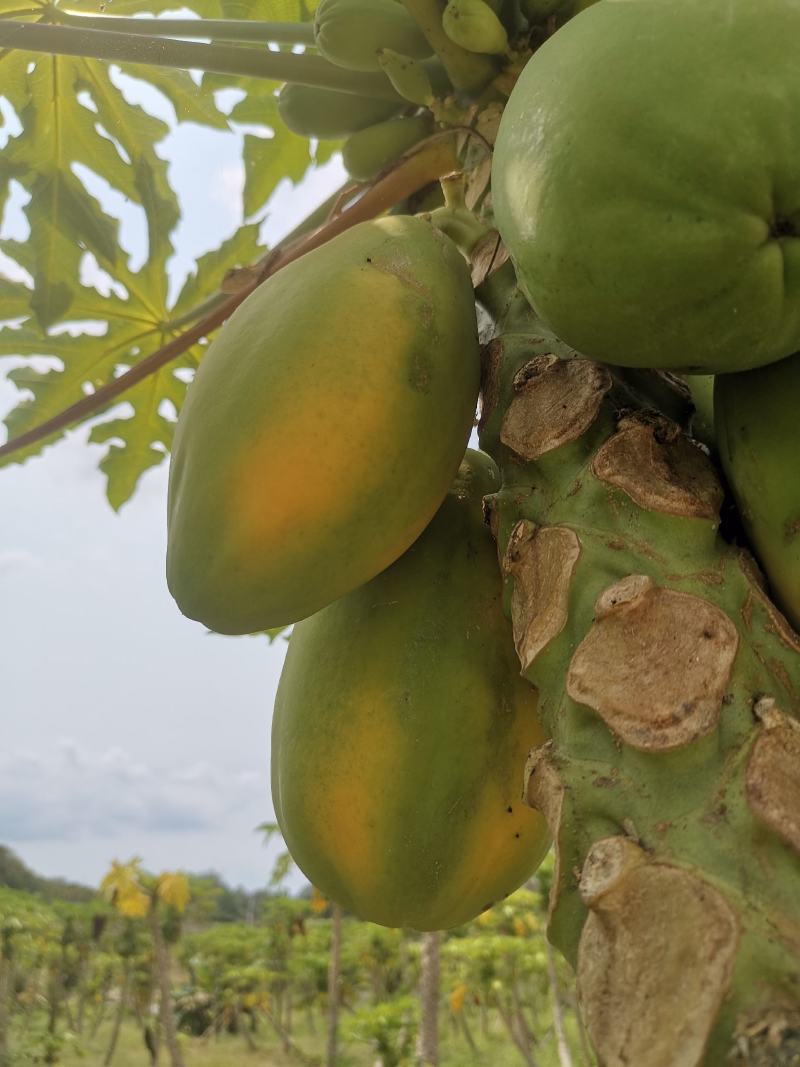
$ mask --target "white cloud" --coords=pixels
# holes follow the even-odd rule
[[[237,161],[236,163],[223,165],[214,173],[214,183],[210,190],[210,197],[213,202],[225,208],[227,213],[227,223],[232,226],[240,226],[242,221],[241,206],[245,180],[245,172],[243,164]]]
[[[157,767],[132,759],[118,746],[102,751],[92,750],[65,738],[50,752],[8,751],[0,755],[0,840],[13,845],[33,841],[65,841],[94,836],[110,838],[136,830],[144,834],[211,832],[220,829],[228,818],[266,796],[266,776],[248,769],[226,774],[202,761],[186,766]]]
[[[24,572],[41,569],[43,565],[42,559],[29,550],[20,548],[0,549],[0,575],[9,573]]]

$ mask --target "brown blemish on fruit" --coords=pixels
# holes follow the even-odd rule
[[[516,393],[505,414],[500,433],[501,442],[526,461],[531,461],[581,436],[595,420],[604,397],[613,383],[608,369],[587,360],[579,359],[562,360],[553,354],[535,357],[519,371],[513,380]]]
[[[574,653],[567,674],[567,693],[573,700],[594,709],[621,741],[643,751],[662,751],[682,747],[716,728],[738,645],[738,632],[729,617],[714,605],[695,596],[656,586],[648,576],[631,575],[605,590],[595,604],[595,622]]]
[[[584,1021],[600,1061],[607,1067],[699,1067],[703,1060],[706,1043],[730,984],[739,938],[735,913],[721,893],[696,875],[671,866],[649,863],[635,853],[636,846],[622,838],[615,847],[605,840],[594,846],[604,851],[598,863],[590,852],[582,877],[602,891],[587,897],[591,910],[581,933],[578,954],[578,987]]]
[[[581,549],[577,535],[568,527],[556,526],[539,528],[527,520],[521,520],[513,528],[502,564],[504,573],[513,577],[514,583],[511,601],[511,616],[515,645],[523,673],[542,649],[561,632],[567,622],[569,591],[572,577]]]
[[[754,710],[762,723],[762,729],[752,747],[745,772],[745,793],[750,810],[761,822],[778,835],[799,854],[800,852],[800,725],[782,713],[769,697],[758,702]]]
[[[723,499],[723,491],[708,456],[669,420],[662,417],[645,419],[635,416],[621,420],[616,433],[599,449],[592,463],[592,470],[597,478],[622,490],[639,506],[648,510],[684,517],[696,517],[717,520]]]

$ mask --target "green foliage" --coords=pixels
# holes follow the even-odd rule
[[[46,900],[89,901],[95,897],[94,891],[86,887],[57,878],[48,879],[34,873],[8,847],[0,845],[0,887],[4,886],[9,888],[37,894]]]
[[[414,1049],[414,1041],[418,1024],[418,1005],[409,995],[358,1009],[346,1019],[343,1029],[345,1039],[368,1043],[379,1057],[384,1067],[401,1067],[409,1062]]]
[[[295,1058],[314,1057],[322,1048],[332,924],[330,918],[317,916],[308,900],[279,895],[266,900],[256,922],[198,924],[197,915],[186,920],[195,928],[183,935],[175,953],[173,1004],[192,1065],[238,1062],[248,1048],[262,1050],[268,1064],[284,1065],[282,1028],[290,1026]],[[143,1033],[136,1019],[146,1022],[157,995],[150,933],[144,920],[110,915],[97,929],[96,906],[61,904],[51,907],[29,893],[0,889],[0,936],[12,941],[15,982],[11,1035],[15,1067],[28,1067],[41,1062],[92,1063],[106,1051],[121,988],[127,981],[130,1001],[115,1067],[130,1067],[141,1062]],[[445,937],[442,958],[442,1067],[462,1066],[470,1052],[462,1033],[474,1030],[479,1055],[497,1067],[508,1067],[519,1054],[508,1042],[503,1014],[515,1012],[515,995],[532,1006],[531,1030],[542,1067],[556,1067],[555,1047],[550,1036],[543,941],[544,905],[540,890],[522,889],[490,912]],[[377,1055],[398,1067],[410,1061],[416,1033],[419,935],[344,918],[340,989],[345,1012],[342,1034],[342,1063],[371,1067]],[[568,979],[562,978],[567,1017],[574,1018]],[[191,878],[193,888],[205,879]],[[56,1024],[49,1023],[54,1004]]]
[[[181,333],[216,292],[227,270],[256,260],[258,222],[245,226],[200,260],[175,301],[168,300],[168,264],[174,250],[171,238],[181,212],[158,146],[170,130],[166,123],[126,97],[128,83],[99,60],[9,51],[0,52],[0,95],[9,102],[23,129],[9,138],[0,161],[0,213],[14,181],[31,198],[24,210],[30,234],[24,241],[0,240],[0,249],[13,263],[14,276],[0,276],[4,328],[0,329],[0,356],[15,357],[19,364],[7,376],[23,395],[5,421],[11,438],[27,432],[116,378]],[[289,132],[278,119],[273,83],[221,75],[196,80],[185,71],[122,63],[122,74],[142,82],[171,107],[176,124],[193,123],[215,130],[235,130],[256,123],[261,131],[244,134],[244,211],[248,219],[260,215],[280,179],[299,180],[315,158],[309,142]],[[90,441],[107,446],[100,465],[106,477],[108,500],[116,510],[130,498],[142,474],[165,459],[171,444],[173,423],[203,349],[196,344],[167,366],[125,393],[126,406],[92,427]],[[146,263],[133,271],[119,242],[119,219],[99,205],[97,179],[144,212],[148,242]],[[271,0],[261,3],[197,0],[189,5],[196,14],[209,17],[309,19],[314,5],[295,0]],[[8,9],[15,19],[53,20],[58,12],[33,0],[20,0]],[[163,0],[120,0],[113,14],[156,13],[170,6]],[[227,115],[214,94],[224,86],[246,94]],[[22,461],[61,437],[63,430],[13,456],[14,463]],[[87,12],[95,13],[96,5],[83,5]]]

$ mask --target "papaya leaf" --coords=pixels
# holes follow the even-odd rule
[[[29,308],[31,292],[23,283],[9,279],[0,275],[0,315],[4,319],[15,319],[29,315]]]
[[[203,255],[196,262],[195,269],[187,278],[171,312],[172,319],[187,314],[203,300],[216,287],[229,269],[249,264],[258,258],[265,250],[258,245],[258,224],[250,224],[242,227],[218,248]]]
[[[222,18],[255,19],[274,21],[308,21],[318,5],[319,0],[221,0]]]
[[[131,103],[114,71],[147,84],[170,103],[176,119],[227,131],[233,122],[266,127],[267,137],[248,132],[244,138],[245,209],[249,217],[263,210],[280,179],[300,180],[313,160],[308,142],[290,133],[278,122],[273,83],[241,77],[205,76],[201,80],[185,71],[129,63],[113,67],[98,60],[12,51],[0,52],[0,92],[23,129],[10,118],[0,166],[0,218],[14,180],[24,189],[29,235],[21,240],[1,239],[0,248],[22,271],[0,273],[0,323],[0,354],[21,361],[7,376],[23,395],[4,421],[11,439],[53,418],[135,366],[197,320],[204,303],[213,304],[226,271],[258,260],[258,225],[248,225],[201,259],[170,307],[168,264],[173,252],[171,237],[181,213],[166,163],[155,151],[170,127],[140,104]],[[106,476],[108,500],[116,510],[130,498],[143,472],[161,462],[169,450],[176,417],[205,344],[196,344],[167,366],[143,380],[106,408],[93,413],[89,441],[106,446],[100,466]],[[198,17],[307,22],[317,4],[303,0],[192,0],[185,6]],[[106,186],[143,210],[147,226],[148,254],[144,266],[133,272],[119,243],[120,223],[97,190]],[[58,5],[29,0],[0,0],[0,18],[58,22]],[[172,0],[114,0],[114,15],[156,16],[175,8]],[[215,90],[233,86],[245,94],[230,119],[216,103]],[[0,462],[21,462],[64,434],[62,430]],[[97,15],[97,0],[77,0],[62,5],[67,11]]]
[[[158,898],[179,912],[183,912],[191,897],[191,893],[187,877],[179,872],[165,872],[158,877],[156,885],[156,894]]]
[[[175,422],[165,417],[160,410],[162,397],[170,392],[181,394],[177,406],[182,400],[187,386],[175,378],[170,369],[163,369],[134,386],[126,395],[126,401],[133,409],[133,416],[116,418],[95,425],[91,430],[89,440],[93,443],[109,443],[109,448],[99,467],[107,477],[107,497],[113,509],[117,511],[131,497],[142,474],[163,461],[168,453]]]
[[[9,180],[16,178],[31,196],[25,210],[31,230],[30,242],[34,252],[32,268],[36,291],[32,305],[42,329],[48,328],[68,314],[79,284],[79,268],[84,249],[92,253],[103,268],[114,274],[119,254],[118,221],[106,213],[86,186],[81,167],[104,180],[116,191],[145,209],[150,235],[167,235],[179,217],[176,196],[168,183],[166,163],[157,156],[155,146],[169,133],[169,126],[137,104],[130,103],[112,79],[107,63],[78,57],[35,55],[11,50],[0,55],[0,90],[15,110],[23,130],[8,140],[0,173],[0,203],[6,198]],[[228,129],[227,117],[217,108],[212,92],[202,89],[187,72],[131,65],[124,70],[146,82],[171,102],[177,121],[190,121],[221,129]],[[54,11],[31,5],[30,9],[52,19]],[[220,14],[215,0],[209,13]]]
[[[136,14],[157,15],[166,11],[174,11],[177,7],[186,8],[200,16],[208,18],[223,18],[220,0],[192,0],[186,3],[176,4],[174,0],[114,0],[110,14],[131,16]],[[85,14],[98,15],[98,5],[96,0],[70,0],[62,5],[66,10]]]
[[[44,370],[28,365],[10,370],[7,379],[28,395],[5,418],[10,439],[56,415],[87,393],[113,380],[122,370],[133,366],[181,332],[181,327],[170,323],[177,315],[166,304],[167,281],[166,262],[172,248],[166,240],[160,247],[160,258],[152,258],[136,274],[121,264],[116,275],[125,287],[125,297],[112,292],[105,296],[88,286],[81,286],[72,303],[72,311],[80,322],[92,321],[104,323],[103,333],[44,334],[31,318],[19,327],[0,330],[0,356],[51,357],[60,364]],[[107,479],[107,496],[113,508],[119,509],[131,496],[143,472],[162,462],[170,447],[175,419],[184,399],[191,373],[202,356],[203,346],[195,345],[171,364],[137,384],[124,395],[130,410],[118,409],[110,419],[93,426],[90,441],[109,445],[100,465]],[[197,272],[187,282],[175,308],[186,309],[191,300],[199,302],[214,294],[226,269],[257,257],[257,227],[251,225],[199,260]],[[62,436],[58,434],[13,455],[5,462],[21,462]]]
[[[120,64],[120,69],[128,76],[142,80],[158,90],[167,98],[174,109],[176,120],[180,122],[189,121],[217,129],[229,129],[228,123],[225,116],[219,109],[210,90],[201,85],[186,71],[161,67],[145,67],[135,64]]]
[[[283,852],[276,857],[269,881],[271,886],[279,886],[286,878],[294,866],[294,862],[291,856],[288,852]]]
[[[27,67],[30,60],[29,54],[19,51],[7,51],[0,52],[0,96],[4,97],[19,116],[29,101],[29,96],[27,78]],[[15,0],[8,0],[12,5]]]
[[[271,138],[249,135],[245,136],[243,157],[245,170],[244,207],[245,217],[252,217],[262,209],[280,181],[286,179],[298,183],[312,163],[309,141],[292,133],[284,127],[278,127]]]

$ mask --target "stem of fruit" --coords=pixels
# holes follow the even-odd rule
[[[336,66],[319,56],[276,52],[244,46],[190,43],[163,38],[102,30],[10,21],[0,21],[0,46],[18,50],[80,56],[116,62],[127,62],[199,70],[305,84],[379,99],[402,100],[383,74],[352,72]]]
[[[50,419],[0,446],[0,460],[54,435],[74,423],[86,419],[144,379],[161,369],[221,325],[260,283],[284,266],[360,222],[375,217],[424,187],[456,169],[459,165],[455,134],[445,133],[429,138],[399,161],[396,167],[367,189],[355,202],[309,234],[272,250],[251,274],[252,280],[230,296],[219,301],[211,312],[180,335],[145,358],[134,367]]]
[[[406,8],[418,24],[432,47],[440,58],[454,86],[458,89],[474,95],[492,80],[497,72],[496,65],[486,56],[469,52],[457,45],[446,35],[442,26],[442,15],[443,5],[437,0],[402,0]]]
[[[231,41],[253,43],[268,43],[288,45],[314,45],[313,26],[311,22],[270,22],[241,19],[228,20],[214,19],[140,18],[113,16],[93,16],[54,8],[55,21],[60,24],[87,29],[95,29],[141,35],[207,39],[213,41]]]
[[[800,1041],[800,640],[765,594],[752,559],[719,536],[720,483],[707,455],[613,370],[570,353],[539,321],[516,290],[510,264],[481,287],[478,298],[498,324],[486,351],[481,444],[502,467],[503,488],[486,501],[505,580],[506,602],[523,673],[537,688],[548,742],[530,755],[524,786],[526,799],[546,815],[558,851],[550,908],[549,936],[576,969],[583,1017],[601,1062],[610,1066],[679,1067],[788,1062]]]

